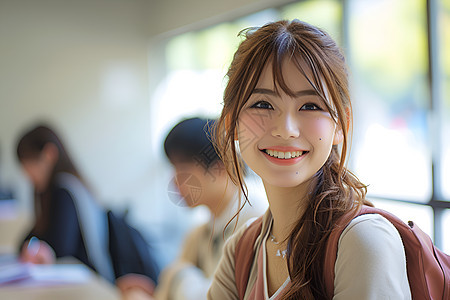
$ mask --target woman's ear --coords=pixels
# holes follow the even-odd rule
[[[333,141],[333,145],[337,145],[343,142],[344,138],[343,130],[341,125],[338,123],[336,128]],[[346,131],[347,135],[350,129],[352,117],[352,112],[351,107],[347,107],[345,110],[346,114]]]
[[[333,141],[333,145],[337,145],[343,142],[344,138],[343,132],[341,128],[341,126],[337,126],[335,130]]]

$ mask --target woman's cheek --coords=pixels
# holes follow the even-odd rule
[[[261,137],[266,133],[268,126],[270,126],[270,116],[266,113],[258,113],[258,111],[253,112],[246,112],[242,113],[239,119],[238,126],[238,136],[240,144],[241,150],[248,144],[257,139]]]
[[[310,140],[312,139],[315,140],[324,141],[324,142],[329,140],[332,139],[335,130],[335,126],[333,121],[327,118],[317,118],[308,122],[304,128],[303,133],[308,135]]]
[[[270,115],[263,111],[256,110],[254,111],[248,111],[243,114],[240,119],[239,124],[240,130],[252,132],[255,135],[260,135],[264,133],[267,126],[270,121]]]

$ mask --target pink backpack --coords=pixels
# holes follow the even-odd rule
[[[433,300],[437,299],[446,300],[450,300],[450,257],[435,247],[432,243],[430,237],[411,221],[406,224],[397,217],[383,210],[367,206],[363,206],[359,212],[355,214],[354,212],[344,215],[337,223],[335,228],[330,235],[327,246],[324,267],[324,280],[326,287],[328,298],[332,300],[334,289],[334,268],[337,255],[338,241],[342,232],[352,220],[359,215],[376,213],[381,215],[390,221],[397,229],[402,239],[404,246],[406,255],[408,279],[413,299],[422,299]],[[254,250],[254,244],[261,231],[262,223],[262,216],[250,225],[239,240],[235,250],[235,266],[236,286],[238,291],[239,299],[243,299],[247,286],[249,274],[253,261],[255,255]]]

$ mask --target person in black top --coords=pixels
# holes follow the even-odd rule
[[[159,274],[159,270],[153,256],[142,253],[148,250],[146,243],[139,232],[117,217],[111,218],[111,213],[97,203],[74,165],[61,141],[53,130],[46,126],[41,125],[27,132],[20,138],[17,148],[17,155],[23,169],[34,187],[34,212],[35,222],[20,248],[20,259],[25,262],[38,263],[53,263],[56,258],[69,256],[74,257],[98,273],[106,279],[116,284],[123,294],[131,285],[138,285],[148,293],[152,293]],[[128,241],[127,244],[117,244],[118,240]],[[114,236],[118,234],[117,229],[121,229],[120,236]],[[115,220],[113,226],[109,223]]]
[[[21,260],[37,263],[52,263],[55,257],[73,256],[95,270],[87,255],[81,232],[74,202],[68,191],[60,186],[57,181],[57,174],[64,172],[73,175],[82,182],[81,178],[60,140],[52,130],[45,126],[38,126],[22,136],[17,147],[17,154],[24,171],[29,178],[34,187],[34,212],[35,222],[30,232],[26,237],[21,252]]]

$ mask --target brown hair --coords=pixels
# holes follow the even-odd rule
[[[36,219],[34,229],[38,234],[46,230],[49,218],[51,190],[55,182],[55,175],[60,172],[64,172],[69,173],[79,178],[83,183],[83,181],[71,160],[63,144],[60,139],[54,131],[45,125],[39,125],[23,134],[18,143],[17,148],[17,156],[20,162],[30,159],[37,159],[46,145],[50,143],[56,146],[58,153],[58,159],[56,162],[49,179],[49,183],[45,190],[39,193],[35,192],[34,207]]]
[[[307,78],[311,85],[323,99],[332,117],[343,134],[342,147],[334,146],[327,161],[315,175],[317,184],[312,188],[309,204],[305,212],[297,222],[288,239],[288,269],[292,285],[290,290],[283,295],[283,299],[322,299],[326,297],[322,275],[325,246],[329,235],[337,219],[344,213],[365,204],[372,205],[365,199],[366,187],[345,167],[346,155],[350,144],[349,137],[349,129],[351,125],[351,106],[348,88],[348,76],[344,56],[332,38],[325,32],[300,20],[273,22],[259,28],[251,28],[240,32],[244,37],[235,54],[227,73],[228,81],[224,94],[224,105],[221,116],[217,123],[215,134],[215,142],[232,180],[240,187],[248,203],[247,191],[241,171],[244,164],[239,158],[235,143],[238,119],[242,108],[252,93],[265,66],[271,63],[275,86],[280,88],[289,95],[295,94],[288,87],[282,75],[282,60],[289,57],[306,77],[306,73],[299,62],[304,62],[312,74],[312,78]],[[322,83],[326,87],[329,96],[326,95]]]

